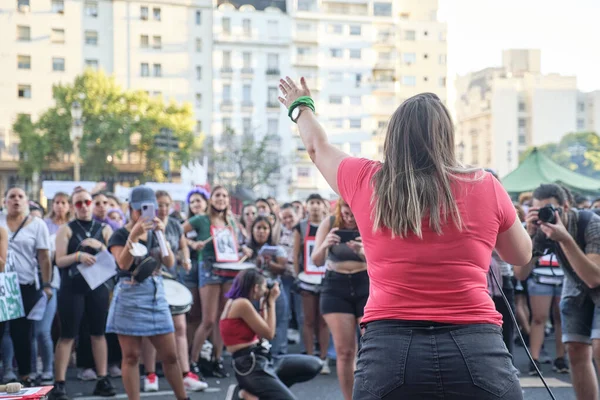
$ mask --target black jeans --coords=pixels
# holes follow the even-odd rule
[[[414,321],[383,321],[368,322],[362,339],[362,347],[359,353],[353,395],[354,400],[394,399],[411,400],[435,399],[452,400],[463,400],[467,399],[480,400],[522,400],[523,396],[517,375],[517,371],[512,364],[512,358],[502,340],[501,327],[489,324],[459,325],[437,324],[432,322]]]
[[[253,395],[258,397],[262,400],[295,400],[296,398],[289,388],[294,384],[307,381],[313,379],[322,370],[322,363],[317,357],[305,355],[281,355],[275,363],[255,347],[238,351],[233,354],[233,364],[239,386]]]
[[[20,289],[24,307],[25,317],[19,318],[14,320],[10,320],[9,328],[18,367],[19,376],[26,376],[30,374],[31,370],[31,347],[33,322],[26,317],[39,299],[41,295],[40,291],[36,289],[34,284],[29,285],[20,285]],[[0,332],[4,332],[5,326],[5,322],[0,322]]]

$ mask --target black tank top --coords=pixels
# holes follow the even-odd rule
[[[79,250],[79,244],[89,237],[97,240],[106,245],[102,232],[104,224],[93,220],[90,221],[74,220],[68,223],[68,225],[72,232],[71,238],[70,238],[68,243],[67,254],[72,254]]]

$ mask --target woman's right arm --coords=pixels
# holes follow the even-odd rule
[[[301,237],[300,233],[296,230],[294,230],[294,242],[293,246],[294,266],[295,274],[297,277],[300,272],[300,263],[301,241]]]
[[[72,234],[71,230],[68,225],[64,225],[59,228],[56,238],[55,263],[60,268],[67,267],[77,262],[79,257],[78,251],[72,254],[67,254],[68,248],[68,243]]]
[[[241,299],[237,301],[236,300],[237,306],[233,313],[229,314],[233,316],[236,315],[245,321],[252,330],[260,337],[271,341],[275,335],[276,320],[275,307],[275,300],[270,297],[266,306],[266,318],[263,318],[256,310],[253,304],[248,299]]]
[[[515,266],[524,266],[530,263],[532,256],[532,241],[526,230],[523,227],[519,219],[515,218],[513,225],[508,229],[497,236],[496,249],[502,260]]]
[[[114,257],[120,270],[129,270],[135,258],[129,252],[130,249],[128,245],[124,246],[111,246],[110,251]]]

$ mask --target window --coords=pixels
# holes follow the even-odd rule
[[[202,78],[202,67],[200,66],[196,66],[196,78],[197,80],[201,80]]]
[[[343,25],[339,24],[332,24],[328,25],[328,33],[335,34],[342,34],[343,30]]]
[[[161,21],[161,9],[159,8],[153,8],[153,16],[154,20],[159,21]]]
[[[361,57],[361,49],[350,49],[350,58],[353,59],[360,59]]]
[[[438,58],[438,61],[440,65],[446,65],[447,59],[447,55],[445,54],[440,54]]]
[[[31,85],[18,85],[18,97],[21,98],[31,98]]]
[[[245,36],[251,36],[252,32],[251,25],[251,20],[249,19],[244,19],[243,22],[243,32]]]
[[[353,105],[361,105],[361,96],[351,96],[349,97],[350,101],[350,104]]]
[[[29,7],[30,5],[30,1],[28,0],[17,0],[17,5],[19,8],[22,7]]]
[[[343,80],[343,72],[337,71],[329,71],[328,77],[330,81],[335,82],[339,82]]]
[[[243,103],[248,104],[252,103],[251,98],[251,85],[247,84],[246,84],[244,85],[243,86]]]
[[[415,86],[416,84],[416,77],[414,76],[403,76],[402,79],[402,84],[406,86]]]
[[[269,105],[277,106],[278,102],[278,91],[277,87],[269,87],[268,90],[268,101]]]
[[[229,51],[223,51],[223,68],[231,68],[231,52]]]
[[[297,31],[306,32],[311,31],[312,29],[312,25],[308,23],[297,23],[296,28]]]
[[[416,54],[414,53],[402,53],[403,61],[406,64],[412,64],[416,62]]]
[[[149,77],[150,75],[149,68],[149,64],[147,63],[141,63],[141,71],[140,73],[142,77]]]
[[[404,39],[408,41],[415,41],[416,39],[416,34],[414,30],[408,30],[404,31]]]
[[[440,77],[438,81],[438,86],[442,87],[446,87],[446,77]]]
[[[343,128],[344,124],[344,120],[341,118],[336,118],[331,120],[331,125],[332,123],[333,128],[337,128],[339,129]]]
[[[197,10],[195,14],[195,21],[196,25],[201,25],[202,15],[201,11]]]
[[[336,95],[332,95],[330,96],[329,97],[329,103],[332,104],[342,104],[342,96]]]
[[[342,49],[333,48],[329,50],[332,58],[342,58]]]
[[[350,124],[350,128],[357,129],[361,128],[361,119],[350,118],[352,119],[349,120]]]
[[[96,70],[98,69],[98,60],[92,59],[86,59],[85,62],[86,68],[90,68]]]
[[[243,118],[243,122],[242,120],[243,126],[243,134],[245,135],[249,135],[252,133],[251,122],[251,118]]]
[[[391,16],[392,14],[392,5],[391,3],[387,3],[375,2],[374,5],[374,15],[377,16]]]
[[[384,120],[380,120],[379,122],[378,120],[378,128],[381,129],[386,127],[387,123],[388,122]]]
[[[162,43],[161,36],[153,36],[153,48],[156,49],[161,49],[162,47]]]
[[[96,46],[98,43],[98,35],[97,31],[91,31],[87,30],[89,31],[85,31],[85,44],[88,45]]]
[[[267,61],[268,69],[278,69],[279,67],[279,55],[275,53],[269,53],[267,56]]]
[[[518,107],[518,111],[522,112],[526,111],[526,106],[525,102],[521,101],[519,101]]]
[[[585,103],[583,102],[579,102],[577,106],[578,111],[580,112],[584,112],[585,110]]]
[[[518,144],[521,145],[526,145],[526,135],[521,133],[519,133],[518,138]]]
[[[140,9],[140,19],[143,20],[148,20],[149,12],[149,11],[148,7],[144,6],[141,6]]]
[[[267,124],[267,134],[270,135],[277,135],[278,133],[278,119],[268,119]]]
[[[96,18],[98,15],[98,1],[94,0],[86,0],[84,6],[84,11],[86,16]]]
[[[349,149],[351,154],[355,154],[357,155],[361,153],[361,143],[359,142],[357,143],[350,143]]]
[[[149,36],[147,35],[141,35],[140,38],[140,47],[143,48],[148,48],[149,46]]]
[[[161,77],[162,75],[162,68],[161,64],[153,64],[153,73],[154,77]]]
[[[64,72],[65,70],[65,58],[59,57],[53,57],[52,60],[52,67],[53,71],[58,72]]]
[[[17,40],[20,41],[30,41],[31,39],[31,30],[29,26],[17,26]]]
[[[196,93],[195,97],[195,101],[196,107],[201,107],[202,105],[202,94],[200,93]]]
[[[201,120],[197,120],[196,122],[196,126],[195,130],[197,133],[201,133],[202,131],[202,122]]]
[[[244,52],[243,55],[243,68],[251,68],[252,66],[252,53],[248,52]]]
[[[577,121],[577,129],[581,131],[582,130],[585,128],[585,120],[581,118],[578,118]]]
[[[198,38],[196,38],[196,52],[201,52],[202,50],[202,39]]]
[[[231,129],[232,125],[232,123],[231,118],[223,118],[222,121],[223,129],[224,131],[227,130]]]
[[[350,28],[350,35],[355,36],[360,36],[361,34],[361,26],[359,25],[351,25]]]
[[[222,20],[222,32],[225,34],[230,34],[231,32],[231,22],[230,18],[226,17],[223,17]]]
[[[310,176],[310,168],[308,167],[298,167],[297,170],[297,174],[298,178],[309,178]]]
[[[22,69],[27,70],[31,69],[31,56],[23,55],[19,55],[17,56],[18,62],[18,69]]]
[[[526,119],[522,118],[519,118],[518,121],[519,132],[522,129],[526,128]]]
[[[278,22],[276,21],[268,21],[268,34],[269,38],[276,38],[278,35]]]
[[[53,13],[60,13],[60,14],[64,13],[64,0],[52,0],[52,5],[51,3]]]
[[[312,0],[298,0],[298,11],[309,11],[311,8],[312,4]]]
[[[223,101],[226,102],[231,102],[231,85],[227,84],[225,85],[223,85]]]
[[[55,29],[53,28],[51,32],[51,42],[53,43],[60,44],[64,44],[65,42],[65,33],[64,29]]]

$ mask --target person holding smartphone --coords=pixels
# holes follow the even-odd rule
[[[357,349],[357,337],[356,332],[364,313],[364,309],[369,295],[369,280],[362,241],[352,211],[346,202],[340,198],[336,205],[335,214],[321,223],[317,231],[315,249],[312,255],[313,262],[317,265],[327,265],[327,271],[323,279],[320,300],[320,310],[332,334],[337,357],[336,368],[342,392],[345,400],[351,400],[354,377],[354,368]]]

